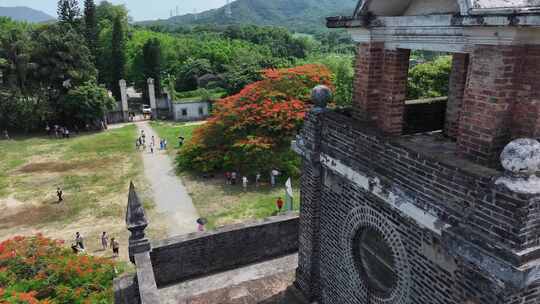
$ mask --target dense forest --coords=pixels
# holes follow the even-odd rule
[[[237,93],[247,84],[261,79],[261,70],[271,68],[290,67],[313,60],[323,61],[321,54],[339,52],[347,55],[334,59],[349,67],[354,49],[349,39],[330,33],[320,40],[307,36],[294,35],[284,28],[234,25],[222,28],[203,26],[168,30],[130,25],[127,10],[123,5],[114,5],[104,1],[96,6],[92,0],[86,0],[82,9],[75,0],[61,0],[58,7],[59,19],[57,23],[39,25],[16,22],[8,18],[0,18],[0,69],[2,82],[0,88],[0,128],[9,128],[18,131],[29,131],[42,128],[47,124],[59,123],[74,126],[81,126],[96,123],[106,111],[114,106],[114,100],[109,97],[107,90],[118,100],[119,96],[118,81],[124,79],[144,91],[146,79],[151,77],[157,80],[158,92],[162,92],[161,86],[181,95],[198,90],[222,90],[229,94]]]
[[[329,68],[335,88],[334,101],[338,106],[349,106],[352,99],[353,65],[355,46],[346,32],[328,31],[313,35],[294,34],[285,28],[253,25],[232,25],[219,27],[206,25],[169,28],[158,26],[130,25],[127,7],[103,1],[96,5],[93,0],[85,0],[82,8],[76,0],[60,0],[58,6],[59,22],[48,24],[29,24],[0,17],[0,128],[20,132],[43,129],[47,123],[81,127],[97,124],[106,112],[115,106],[115,99],[119,100],[119,80],[124,79],[146,94],[146,78],[156,79],[158,95],[166,91],[177,98],[234,95],[248,84],[262,80],[262,70],[287,68],[308,64],[322,64]],[[415,62],[422,62],[411,70],[410,98],[441,96],[446,92],[451,59],[442,57],[428,58],[420,53],[413,55]]]

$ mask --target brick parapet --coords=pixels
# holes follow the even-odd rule
[[[189,279],[232,269],[246,265],[263,261],[297,252],[298,248],[298,228],[299,222],[297,213],[291,213],[265,219],[221,227],[213,231],[192,233],[152,242],[152,250],[150,257],[158,289],[166,285],[179,283]]]
[[[338,161],[352,170],[342,174],[323,166],[320,181],[313,176],[313,162],[304,162],[302,189],[302,202],[300,256],[316,258],[322,263],[317,264],[307,258],[300,259],[298,285],[304,293],[318,289],[320,293],[319,303],[356,303],[361,300],[346,273],[355,271],[342,253],[349,249],[343,247],[343,231],[346,220],[356,207],[367,206],[385,216],[399,232],[406,247],[411,270],[410,285],[411,303],[475,303],[479,304],[510,303],[509,296],[526,292],[522,288],[537,290],[529,280],[528,270],[523,272],[528,262],[537,258],[540,226],[536,223],[540,215],[535,196],[514,193],[494,183],[494,179],[504,173],[461,158],[457,154],[437,153],[437,148],[426,148],[412,136],[399,138],[383,136],[375,123],[364,122],[333,112],[327,112],[315,117],[320,121],[314,122],[310,116],[304,130],[308,138],[315,127],[322,127],[320,153]],[[445,227],[459,227],[472,240],[457,240],[474,244],[474,257],[455,255],[445,246]],[[479,256],[485,261],[503,261],[496,270],[494,264],[475,264],[473,260]],[[372,193],[361,187],[362,175],[369,179]],[[437,219],[433,226],[421,222],[426,215]],[[305,276],[310,266],[318,273],[318,278]],[[394,206],[381,200],[381,196],[394,199],[398,195]],[[421,210],[425,214],[417,220],[411,208]],[[536,303],[536,298],[526,299],[524,303]],[[503,285],[494,278],[509,279]],[[306,237],[317,242],[301,242]],[[402,203],[410,204],[404,209],[399,209]],[[536,254],[522,254],[528,250]],[[403,213],[408,210],[414,217]],[[442,228],[442,235],[436,232]],[[506,271],[513,274],[507,277]]]

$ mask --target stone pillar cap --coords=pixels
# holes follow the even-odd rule
[[[500,159],[504,169],[514,174],[530,176],[540,172],[540,143],[538,140],[527,138],[521,138],[512,141],[505,147],[501,154]]]
[[[311,96],[312,101],[316,107],[325,108],[332,98],[332,91],[327,86],[323,85],[319,85],[312,89],[312,93]]]
[[[494,184],[503,185],[509,190],[518,193],[532,195],[536,195],[540,194],[540,179],[538,175],[540,171],[540,141],[528,138],[521,138],[510,142],[504,149],[500,157],[502,166],[506,170],[505,175],[496,180]]]

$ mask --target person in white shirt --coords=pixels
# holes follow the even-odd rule
[[[245,176],[243,176],[242,181],[243,187],[245,192],[247,190],[248,180],[249,179]]]

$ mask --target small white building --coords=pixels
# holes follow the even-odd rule
[[[175,121],[191,121],[202,120],[206,119],[209,115],[210,109],[210,102],[206,101],[203,101],[196,99],[192,100],[176,101],[172,104],[173,106],[173,117]]]

